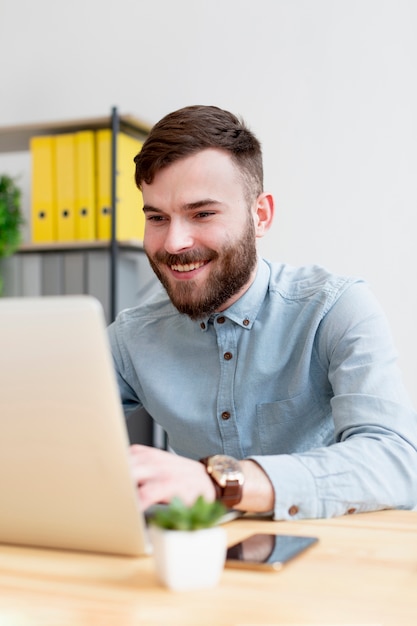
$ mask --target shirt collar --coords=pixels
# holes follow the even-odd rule
[[[270,276],[270,269],[267,263],[263,259],[259,258],[256,274],[254,280],[246,292],[234,303],[227,310],[215,314],[210,317],[200,321],[200,326],[203,331],[208,329],[208,324],[217,318],[223,316],[229,319],[245,329],[251,329],[254,322],[264,301],[268,288]]]

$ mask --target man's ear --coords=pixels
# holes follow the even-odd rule
[[[256,237],[259,238],[263,237],[269,229],[272,223],[274,215],[274,201],[273,196],[269,193],[264,192],[257,197],[255,213],[254,216]]]

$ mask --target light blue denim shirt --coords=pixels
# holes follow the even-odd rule
[[[411,508],[417,503],[417,419],[403,386],[385,317],[364,281],[332,275],[317,266],[298,268],[259,260],[256,279],[246,293],[226,311],[196,322],[178,313],[163,289],[142,305],[122,312],[108,329],[125,415],[142,405],[167,432],[170,447],[177,453],[195,459],[218,453],[256,460],[270,477],[275,490],[275,519],[288,519],[325,517],[392,507]]]

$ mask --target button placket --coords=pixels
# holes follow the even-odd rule
[[[221,315],[216,318],[214,326],[216,331],[220,365],[220,370],[219,389],[217,403],[217,419],[223,445],[223,453],[240,458],[243,456],[239,433],[237,428],[236,417],[234,410],[235,403],[234,399],[235,377],[236,373],[237,349],[235,332],[233,323],[225,317]]]

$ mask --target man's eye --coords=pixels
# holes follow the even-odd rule
[[[157,215],[148,215],[147,217],[147,221],[159,222],[164,220],[165,219],[163,216]]]
[[[205,218],[214,215],[214,213],[213,212],[205,211],[204,212],[200,212],[195,216],[198,218]]]

